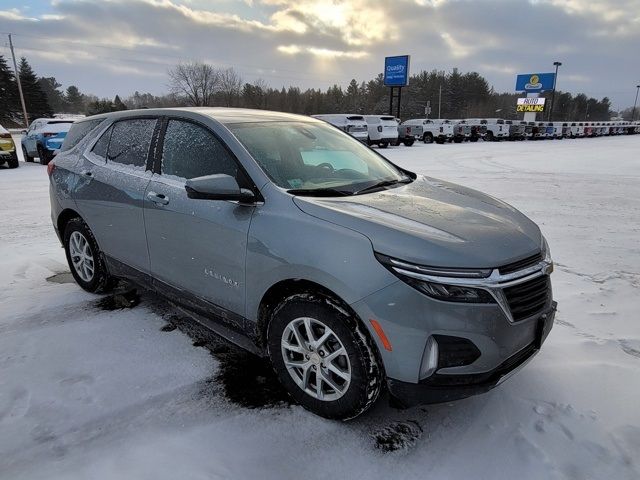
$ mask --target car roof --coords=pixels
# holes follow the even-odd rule
[[[149,109],[127,110],[102,114],[84,118],[81,121],[100,118],[109,118],[113,119],[126,118],[132,116],[142,116],[169,115],[174,114],[178,116],[180,112],[189,113],[194,113],[207,116],[223,124],[229,124],[278,121],[287,121],[320,122],[320,120],[308,116],[264,110],[253,109],[218,107],[175,107],[173,108],[157,108]]]

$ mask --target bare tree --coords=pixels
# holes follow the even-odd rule
[[[227,107],[232,106],[239,98],[242,90],[243,82],[239,74],[232,68],[218,71],[218,75],[220,82],[220,86],[219,91]]]
[[[220,85],[220,74],[211,65],[199,62],[189,62],[180,64],[169,70],[170,84],[171,92],[180,96],[185,96],[189,104],[193,106],[211,106],[213,102],[214,96],[219,89]]]

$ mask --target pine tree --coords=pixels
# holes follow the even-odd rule
[[[62,86],[54,77],[39,77],[38,83],[45,94],[49,105],[55,113],[62,113],[66,112],[66,105],[63,92],[58,89]]]
[[[85,108],[85,97],[79,90],[76,86],[72,85],[66,89],[65,98],[67,106],[67,110],[71,113],[79,114],[83,112]]]
[[[23,123],[21,112],[17,85],[13,71],[8,66],[7,62],[1,54],[0,57],[0,125],[6,126],[15,126]]]
[[[127,109],[126,105],[122,102],[119,96],[120,95],[116,95],[113,102],[113,111],[118,111],[127,110]]]
[[[27,61],[25,57],[22,56],[19,67],[20,79],[28,115],[31,120],[43,117],[51,117],[53,113],[46,96],[39,83],[37,77],[32,68]]]

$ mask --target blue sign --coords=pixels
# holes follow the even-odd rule
[[[516,88],[514,89],[518,92],[535,93],[540,93],[554,88],[555,80],[555,73],[536,73],[534,74],[521,74],[517,75]]]
[[[385,57],[384,82],[384,86],[395,87],[402,87],[408,85],[409,77],[410,57],[409,55],[402,56]]]

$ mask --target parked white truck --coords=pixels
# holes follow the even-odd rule
[[[422,119],[411,119],[403,122],[403,125],[411,126],[413,131],[415,127],[420,127],[420,139],[425,143],[432,143],[434,142],[442,144],[453,139],[454,135],[454,125],[450,123],[444,123],[444,120]]]

